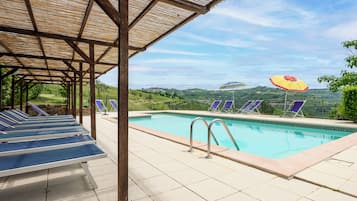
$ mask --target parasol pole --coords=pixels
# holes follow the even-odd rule
[[[287,91],[285,91],[285,95],[284,108],[284,113],[286,111],[287,97]]]
[[[233,91],[233,106],[235,109],[235,91],[233,89],[232,93]]]

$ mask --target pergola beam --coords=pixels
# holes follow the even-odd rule
[[[68,45],[73,48],[73,50],[79,54],[83,59],[89,63],[91,63],[90,59],[85,52],[78,47],[75,43],[72,42],[74,41],[65,40]]]
[[[36,22],[34,17],[32,8],[30,0],[25,0],[25,2],[27,9],[29,15],[34,29],[34,31],[38,32],[38,30]],[[44,58],[45,64],[48,70],[48,63],[47,61],[45,52],[41,38],[39,36],[35,37],[37,38],[39,45],[41,51]],[[50,74],[49,70],[48,73]]]
[[[98,5],[106,14],[118,27],[120,24],[120,20],[118,12],[115,8],[111,3],[109,0],[95,0],[95,1]]]
[[[90,14],[93,6],[94,0],[89,0],[86,9],[81,25],[77,38],[81,38],[86,25]],[[73,60],[75,55],[75,51],[73,51],[72,56],[72,60]]]
[[[191,2],[186,0],[160,0],[160,1],[177,7],[197,13],[202,14],[203,14],[207,13],[209,10],[209,8],[205,6],[200,5],[196,3]]]
[[[5,26],[0,26],[0,31],[12,33],[22,34],[24,35],[37,36],[55,39],[64,40],[75,42],[75,41],[89,44],[92,43],[96,45],[99,45],[111,47],[118,47],[118,44],[110,42],[96,40],[80,38],[67,36],[66,35],[56,34],[44,32],[36,32],[32,30],[23,29]],[[139,51],[144,51],[145,49],[146,48],[136,47],[130,46],[129,48],[130,50]]]
[[[45,71],[48,69],[41,67],[34,67],[24,66],[8,65],[4,65],[0,64],[0,68],[17,68],[18,70],[22,69],[29,70],[45,70]],[[51,68],[48,70],[52,71],[63,72],[73,72],[72,70],[64,69],[59,69]],[[103,72],[95,72],[95,74],[100,74]],[[30,75],[28,76],[32,76],[34,75]],[[35,76],[37,76],[36,74]]]
[[[79,73],[69,62],[63,61],[68,67],[68,68],[74,72],[75,74],[79,75]]]
[[[29,58],[40,59],[55,60],[59,61],[74,62],[79,62],[88,63],[87,61],[78,59],[72,59],[56,57],[52,57],[46,56],[47,57],[36,55],[21,54],[9,53],[0,53],[0,57],[3,56],[10,56],[22,58]],[[116,63],[102,62],[96,62],[96,64],[109,65],[113,65],[111,66],[117,65]]]

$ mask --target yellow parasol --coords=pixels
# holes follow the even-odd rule
[[[280,75],[278,75],[270,77],[270,82],[271,80],[272,84],[286,91],[285,96],[284,112],[286,110],[287,94],[288,91],[299,92],[304,92],[308,90],[309,89],[306,83],[303,81],[293,76],[289,75],[284,75],[286,76]]]

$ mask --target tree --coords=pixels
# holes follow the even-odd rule
[[[343,93],[342,103],[337,106],[336,113],[336,117],[340,117],[347,118],[357,123],[357,98],[356,100],[357,94],[357,72],[342,70],[341,73],[341,77],[329,76],[323,76],[317,79],[320,82],[327,82],[328,86],[331,91],[336,92],[342,89]],[[351,55],[346,58],[347,66],[349,69],[357,68],[357,40],[352,41],[346,41],[342,45],[350,51]]]
[[[323,82],[327,82],[328,86],[331,91],[336,92],[340,90],[342,88],[346,86],[353,86],[357,85],[357,72],[352,72],[344,70],[342,71],[341,72],[341,77],[331,76],[323,76],[318,78],[319,83]],[[352,40],[354,41],[347,41],[343,43],[343,46],[349,50],[351,54],[351,56],[349,56],[345,59],[347,63],[347,67],[351,68],[357,68],[357,40]]]

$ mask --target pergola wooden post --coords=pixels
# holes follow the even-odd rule
[[[11,84],[11,109],[14,109],[14,103],[15,89],[15,77],[16,76],[12,75]]]
[[[20,110],[23,111],[23,81],[21,81],[19,82],[20,86],[19,85],[20,88]]]
[[[96,117],[95,98],[95,71],[94,52],[94,43],[89,43],[89,58],[91,62],[90,63],[90,86],[90,108],[91,126],[91,134],[94,139],[96,139]]]
[[[79,74],[80,72],[79,77],[79,123],[82,124],[83,124],[83,64],[82,61],[79,65]]]
[[[119,104],[118,117],[118,201],[128,201],[128,39],[128,0],[119,0],[118,3],[120,24],[118,28],[119,47],[118,50],[118,100]]]
[[[2,70],[0,67],[0,111],[2,111],[2,102],[3,98],[2,89],[2,78],[1,80],[2,74]]]
[[[66,104],[67,105],[66,112],[68,115],[70,112],[70,85],[68,81],[66,84],[66,93],[67,97]]]
[[[28,105],[29,91],[29,84],[27,81],[26,84],[25,91],[26,89],[25,94],[26,92],[25,99],[25,104],[26,102],[25,107],[25,112],[28,113]]]
[[[76,118],[76,112],[77,114],[76,107],[77,109],[76,104],[76,94],[77,96],[76,91],[77,93],[76,87],[77,83],[76,82],[76,73],[74,73],[73,83],[73,87],[72,102],[72,107],[73,117]]]

